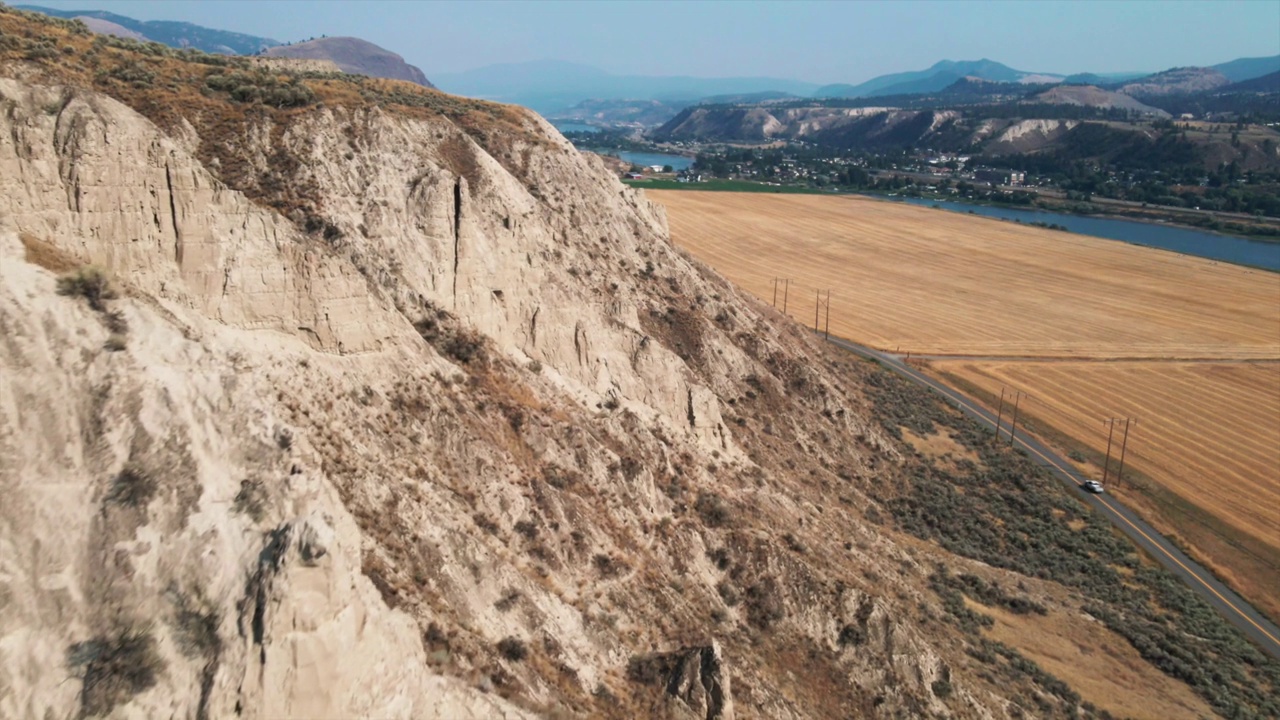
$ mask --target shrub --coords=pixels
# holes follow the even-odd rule
[[[69,649],[67,663],[82,680],[81,699],[82,716],[106,715],[111,712],[115,707],[154,685],[163,664],[149,630],[126,628],[110,635],[75,644]]]
[[[499,642],[497,646],[500,653],[507,659],[514,662],[522,662],[528,655],[529,651],[525,642],[513,636],[508,636]]]
[[[100,267],[86,266],[69,275],[59,278],[57,284],[57,291],[60,295],[69,296],[79,296],[85,298],[91,308],[96,311],[101,312],[105,311],[105,301],[114,299],[117,295],[106,274]]]
[[[731,519],[732,515],[730,506],[725,500],[715,493],[707,492],[700,494],[695,504],[695,509],[704,522],[710,527],[720,527],[727,524]]]
[[[233,506],[234,511],[249,516],[256,522],[260,522],[265,515],[266,505],[266,492],[261,481],[245,479],[241,483],[241,487],[234,499]]]
[[[145,472],[135,466],[128,465],[115,477],[105,499],[109,503],[136,508],[148,505],[155,494],[157,489],[157,482]]]

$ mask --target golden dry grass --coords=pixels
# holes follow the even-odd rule
[[[792,278],[788,314],[812,326],[816,289],[832,289],[831,332],[883,349],[937,354],[1021,356],[1235,358],[1280,357],[1280,275],[1111,241],[960,214],[862,198],[648,190],[648,196],[667,206],[673,241],[766,302],[773,298],[773,277]]]
[[[1185,685],[1162,673],[1144,661],[1126,639],[1106,629],[1101,623],[1084,616],[1055,611],[1046,616],[1015,614],[965,600],[970,607],[995,619],[995,625],[984,632],[986,636],[1015,648],[1053,675],[1065,681],[1087,701],[1119,717],[1162,719],[1188,717],[1213,717],[1213,711]]]
[[[861,198],[649,190],[649,196],[667,206],[673,241],[767,302],[773,300],[773,277],[791,277],[788,314],[812,326],[816,288],[832,288],[831,333],[886,350],[976,358],[928,361],[934,372],[993,406],[1003,384],[1034,396],[1022,412],[1051,441],[1067,450],[1081,444],[1101,455],[1105,450],[1104,417],[1139,417],[1126,458],[1128,467],[1153,483],[1114,490],[1167,535],[1173,535],[1259,608],[1280,617],[1280,420],[1280,363],[1241,360],[1280,360],[1280,275],[1117,242],[925,208]],[[1178,359],[1222,360],[1218,362],[1172,362]]]

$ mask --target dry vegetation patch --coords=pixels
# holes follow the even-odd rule
[[[994,620],[993,624],[982,632],[984,636],[1014,648],[1052,674],[1068,683],[1092,704],[1119,717],[1162,719],[1178,717],[1209,717],[1213,711],[1185,685],[1175,681],[1146,664],[1126,639],[1107,629],[1100,623],[1079,612],[1055,611],[1046,615],[1018,614],[999,608],[980,604],[966,599],[966,605]]]
[[[960,443],[948,433],[941,431],[925,436],[918,435],[909,428],[903,427],[901,430],[904,438],[917,452],[937,462],[953,472],[958,469],[958,461],[967,460],[976,466],[980,464],[980,459],[976,452]]]

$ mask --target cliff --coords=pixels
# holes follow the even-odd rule
[[[1001,644],[998,678],[968,653],[988,645],[945,617],[963,617],[963,601],[941,589],[947,563],[993,581],[1013,575],[886,528],[886,496],[899,492],[916,456],[898,426],[947,414],[864,363],[850,361],[671,246],[663,212],[531,113],[377,79],[265,75],[240,60],[161,54],[0,9],[0,39],[25,36],[0,59],[0,439],[0,717],[639,717],[1009,716],[1035,706],[1075,714],[1080,696]],[[1083,599],[1048,581],[1021,575],[1017,598],[1081,624]],[[78,50],[76,63],[39,55],[40,36]],[[1204,708],[1185,688],[1156,673],[1190,712]],[[1052,522],[1086,522],[1067,506]]]

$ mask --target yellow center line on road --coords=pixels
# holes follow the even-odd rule
[[[1098,496],[1097,499],[1128,525],[1145,538],[1158,550],[1184,570],[1226,605],[1273,642],[1280,646],[1280,639],[1278,639],[1238,608],[1228,599],[1207,583],[1200,575],[1184,564],[1156,541],[1122,514],[1104,498]],[[1064,468],[1052,459],[1024,442],[1019,440],[1023,448],[1033,453],[1069,477],[1073,474]],[[981,417],[981,413],[963,397],[957,397],[955,401]]]

